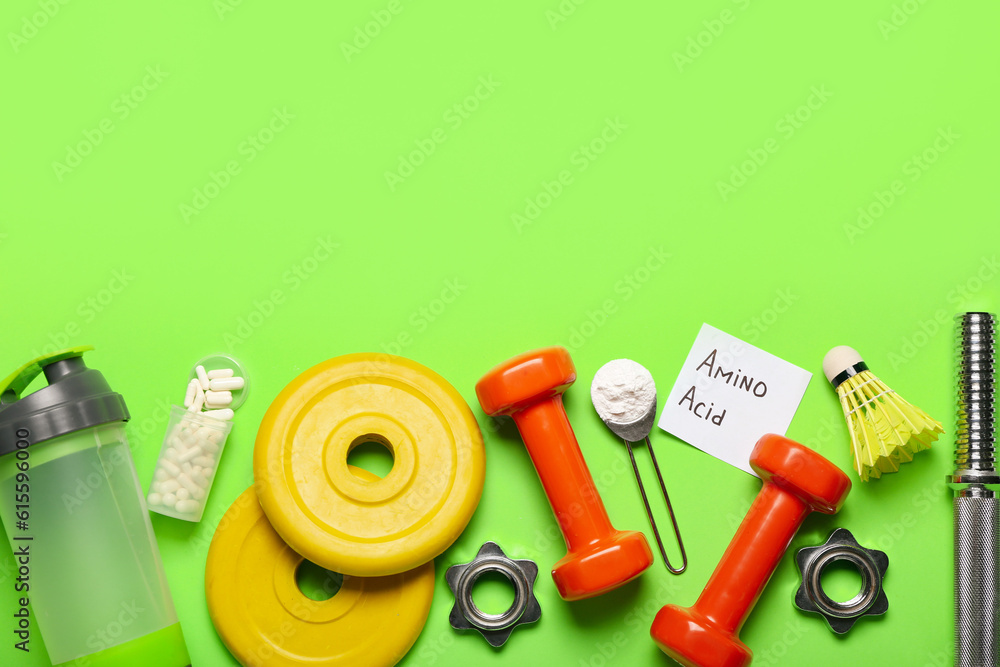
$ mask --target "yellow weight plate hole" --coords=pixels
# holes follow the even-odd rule
[[[358,467],[378,476],[382,479],[390,473],[394,465],[394,458],[392,445],[384,436],[369,433],[358,437],[351,444],[348,452],[347,463],[352,466]]]
[[[315,601],[327,601],[339,592],[343,581],[343,575],[326,569],[308,560],[303,560],[296,570],[296,582],[301,592],[307,597]]]
[[[515,591],[513,582],[502,572],[488,570],[484,572],[475,580],[471,591],[474,604],[481,611],[486,614],[499,615],[503,614],[511,608],[515,600]]]

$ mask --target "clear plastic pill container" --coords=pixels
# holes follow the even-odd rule
[[[193,412],[180,406],[173,406],[165,437],[156,466],[152,483],[146,498],[148,509],[164,515],[197,523],[202,517],[226,442],[233,425],[233,421],[223,421],[199,412]]]

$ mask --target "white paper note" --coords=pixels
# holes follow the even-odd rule
[[[659,427],[709,454],[754,475],[749,463],[750,454],[758,439],[766,433],[785,434],[811,378],[811,373],[711,326],[703,324],[665,404],[659,420]]]

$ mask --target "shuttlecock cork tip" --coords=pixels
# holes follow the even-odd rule
[[[830,350],[825,356],[823,362],[823,371],[828,380],[832,383],[837,376],[854,365],[864,361],[857,351],[848,346],[837,346]]]

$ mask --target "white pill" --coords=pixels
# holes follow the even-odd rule
[[[196,413],[200,411],[204,405],[205,400],[205,396],[204,392],[199,388],[197,391],[194,399],[192,403],[188,408],[188,411]]]
[[[162,498],[162,504],[167,507],[174,507],[177,501],[176,496],[172,493],[166,493]]]
[[[193,463],[199,466],[206,467],[211,467],[214,463],[214,459],[204,456],[200,456],[193,459]]]
[[[176,464],[168,459],[163,459],[160,463],[161,466],[168,471],[169,474],[175,476],[179,474],[181,470]]]
[[[216,391],[229,390],[239,390],[244,388],[245,384],[244,378],[240,377],[231,377],[226,378],[210,380],[210,390]]]
[[[185,463],[201,456],[202,454],[200,447],[196,446],[192,446],[192,447],[179,456],[179,463]]]
[[[224,421],[232,420],[234,416],[234,410],[228,408],[207,410],[202,414],[205,416]]]
[[[211,434],[209,435],[208,440],[214,444],[218,444],[222,443],[225,438],[225,434],[222,432],[217,430],[213,430]]]
[[[207,376],[210,381],[218,379],[230,378],[234,376],[234,370],[230,368],[225,369],[221,369],[213,370],[207,372]]]
[[[196,482],[200,484],[199,478],[203,476],[203,472],[204,468],[199,465],[195,465],[193,472],[194,477],[193,478]]]
[[[154,480],[161,481],[166,480],[169,476],[166,470],[158,467],[154,474]]]
[[[210,390],[205,393],[205,404],[207,408],[217,408],[224,407],[232,403],[232,393],[229,391],[214,391]]]
[[[186,488],[181,487],[175,493],[178,500],[186,500],[191,498],[191,492]]]
[[[151,491],[153,492],[162,493],[162,482],[158,481],[155,481],[151,486]]]
[[[176,479],[171,479],[160,483],[161,485],[159,491],[165,494],[175,492],[180,486],[180,482]]]
[[[200,503],[194,500],[178,500],[176,506],[176,510],[181,513],[192,514],[197,513],[201,506]]]
[[[219,449],[219,445],[211,440],[203,442],[201,446],[202,450],[208,454],[215,454]]]
[[[205,467],[202,471],[203,477],[207,480],[211,480],[214,472],[214,467]]]
[[[197,365],[195,369],[197,378],[201,387],[203,391],[209,389],[209,380],[205,368],[201,365]]]
[[[199,381],[196,379],[192,379],[189,383],[187,387],[184,402],[183,404],[185,408],[190,407],[190,406],[194,400],[196,393],[200,385]]]
[[[154,492],[148,495],[147,501],[149,505],[160,505],[162,502],[162,494]]]
[[[179,455],[177,451],[174,447],[168,447],[163,454],[163,459],[176,462],[179,458]]]
[[[181,470],[185,473],[190,474],[193,470],[193,465],[189,462],[184,462],[180,464]]]
[[[178,476],[177,481],[193,495],[196,499],[200,499],[204,493],[203,489],[197,484],[186,474],[182,474]]]

